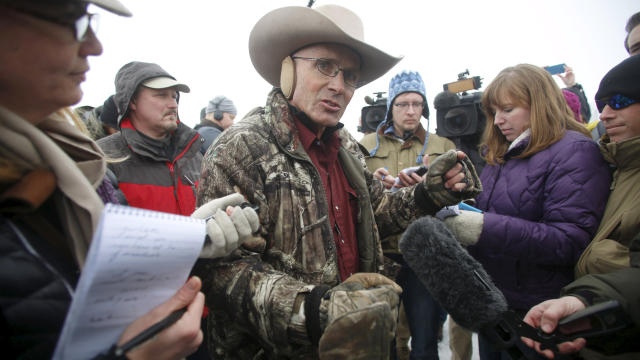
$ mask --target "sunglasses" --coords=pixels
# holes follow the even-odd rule
[[[612,109],[617,110],[625,108],[639,101],[638,100],[632,99],[620,94],[616,94],[606,99],[596,99],[596,105],[599,112],[603,112],[605,105],[609,105]]]
[[[82,41],[86,39],[89,28],[90,28],[94,34],[97,34],[99,23],[99,15],[91,13],[86,13],[75,21],[74,25],[75,35],[77,41]]]
[[[42,20],[67,27],[71,27],[77,41],[81,42],[87,39],[86,38],[90,27],[94,34],[96,34],[98,29],[99,21],[99,14],[86,13],[75,20],[71,20],[71,21],[43,13],[32,11],[28,11],[24,9],[18,9],[14,9],[19,12],[36,18]]]

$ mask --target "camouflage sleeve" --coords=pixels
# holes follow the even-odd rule
[[[401,234],[408,226],[411,222],[420,217],[427,215],[433,215],[439,210],[426,194],[426,192],[422,192],[424,185],[419,183],[409,187],[402,188],[394,192],[385,191],[384,187],[380,181],[374,178],[370,172],[366,171],[365,173],[375,217],[381,239],[392,235]]]
[[[212,260],[199,260],[194,269],[194,274],[200,276],[203,282],[203,292],[206,296],[206,304],[214,312],[212,316],[229,320],[213,324],[216,334],[223,334],[229,331],[230,324],[255,338],[259,338],[261,343],[268,344],[286,353],[300,346],[308,345],[305,327],[294,328],[292,321],[293,311],[297,295],[307,293],[312,287],[300,282],[281,272],[273,270],[268,264],[262,262],[259,255],[245,250],[239,250],[224,259]],[[291,330],[300,330],[300,334],[292,334]]]
[[[419,183],[413,186],[403,188],[393,192],[386,191],[382,183],[373,177],[372,173],[366,168],[365,155],[358,145],[358,142],[346,133],[341,133],[342,143],[350,152],[360,160],[365,170],[364,172],[379,233],[381,238],[402,233],[412,221],[419,217],[427,215],[434,215],[439,209],[431,200],[426,191],[423,184]]]
[[[202,278],[206,301],[213,311],[223,313],[229,317],[229,322],[244,332],[260,338],[261,343],[272,344],[286,348],[291,346],[287,332],[297,294],[305,292],[306,284],[272,268],[268,263],[263,260],[265,244],[263,239],[263,244],[254,248],[237,250],[229,256],[218,260],[200,261],[193,272]],[[261,224],[261,236],[265,239],[270,225],[269,207],[264,194],[264,172],[259,165],[261,158],[267,151],[266,147],[270,146],[266,136],[254,128],[238,126],[227,130],[218,138],[216,144],[209,148],[203,160],[197,199],[197,206],[239,190],[249,202],[260,207],[258,211]]]

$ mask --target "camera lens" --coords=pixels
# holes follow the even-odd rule
[[[372,129],[376,129],[379,124],[383,121],[385,117],[386,107],[373,107],[366,112],[364,122],[368,127]]]
[[[448,112],[445,116],[447,130],[456,135],[464,134],[469,126],[471,125],[466,112],[464,108],[454,108]]]

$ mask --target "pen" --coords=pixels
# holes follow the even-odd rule
[[[466,210],[473,211],[477,212],[482,213],[482,211],[478,209],[463,202],[462,202],[460,203],[459,204],[459,208],[462,210]]]
[[[381,175],[381,180],[385,180],[384,179],[386,175],[384,174]],[[388,167],[385,166],[384,169],[388,171]]]
[[[169,327],[182,317],[182,315],[186,312],[186,308],[176,310],[163,319],[159,321],[142,332],[121,346],[117,347],[115,350],[115,355],[118,357],[122,356],[129,351],[140,345],[153,337],[163,330]]]

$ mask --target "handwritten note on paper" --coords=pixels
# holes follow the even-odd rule
[[[205,220],[109,204],[105,208],[88,254],[87,261],[82,273],[54,355],[54,359],[88,359],[106,350],[117,341],[123,330],[136,319],[171,297],[184,283],[202,248],[206,233]]]

